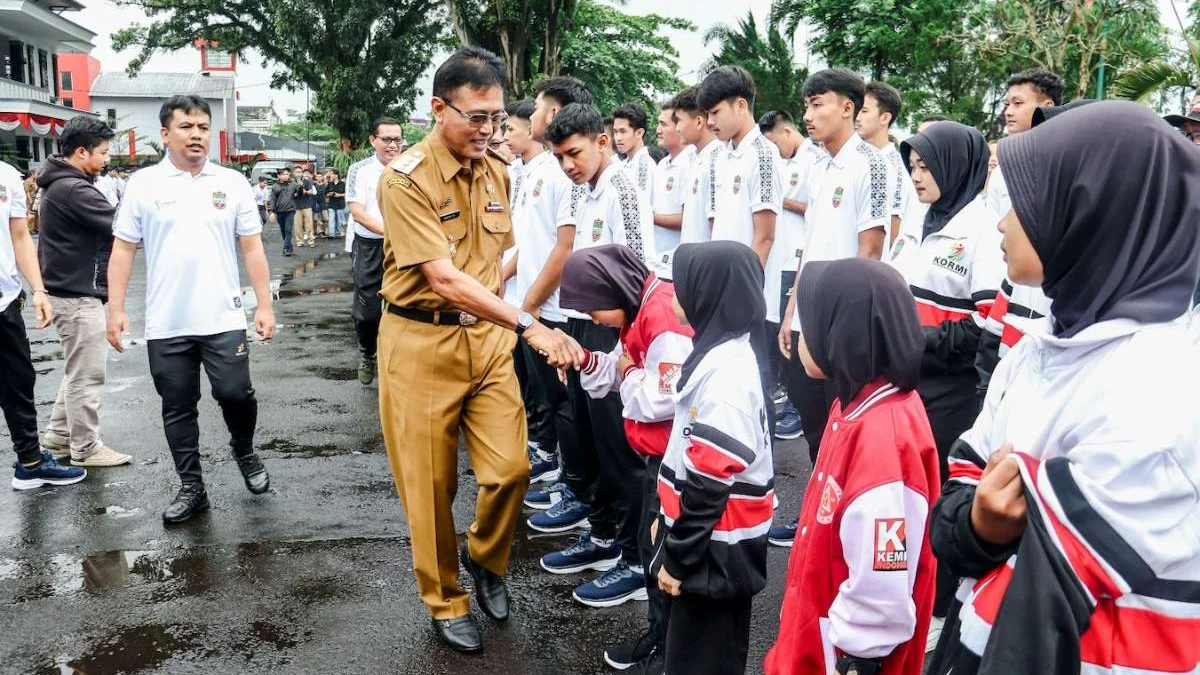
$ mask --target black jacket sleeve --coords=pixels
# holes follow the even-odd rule
[[[1001,337],[988,331],[982,331],[979,339],[975,362],[976,370],[979,376],[978,392],[981,401],[985,395],[992,375],[1000,360],[999,351],[1001,343]]]
[[[982,329],[976,323],[972,316],[959,320],[947,320],[936,326],[924,326],[926,359],[933,357],[934,361],[945,365],[945,369],[953,371],[968,367],[974,362]]]
[[[663,565],[674,579],[685,580],[703,562],[707,554],[714,529],[725,510],[731,488],[720,482],[693,472],[688,472],[686,486],[681,490],[680,514],[668,531],[663,548]]]
[[[974,532],[970,522],[971,509],[977,487],[955,480],[949,480],[944,484],[941,496],[933,507],[930,520],[930,540],[931,546],[940,564],[945,565],[958,577],[979,578],[1007,561],[1016,551],[1020,540],[1005,546],[996,546],[980,540]],[[950,456],[968,459],[982,469],[984,463],[979,455],[960,438],[951,449]]]
[[[90,233],[102,236],[111,236],[116,212],[116,208],[94,187],[81,181],[72,187],[68,202],[71,206],[72,219]]]

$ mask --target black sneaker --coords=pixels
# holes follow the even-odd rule
[[[206,492],[203,484],[184,484],[173,500],[164,511],[162,515],[164,523],[171,524],[186,522],[210,507]]]
[[[656,650],[652,637],[648,630],[634,641],[614,645],[605,649],[603,655],[604,661],[611,667],[618,670],[626,670],[638,664],[653,654]]]
[[[636,675],[665,675],[665,652],[656,646],[649,655],[637,664]]]

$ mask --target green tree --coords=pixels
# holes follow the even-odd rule
[[[719,50],[702,69],[704,74],[721,65],[739,65],[746,69],[754,79],[757,90],[755,110],[758,115],[771,110],[785,110],[799,116],[803,108],[802,86],[808,75],[808,69],[795,65],[794,52],[788,39],[777,28],[768,28],[764,34],[760,33],[752,12],[748,11],[736,26],[718,25],[709,29],[704,35],[705,45],[718,44]]]
[[[1147,62],[1124,72],[1114,84],[1111,96],[1135,100],[1146,100],[1157,94],[1165,105],[1170,90],[1175,89],[1179,91],[1181,101],[1200,85],[1200,0],[1196,0],[1189,9],[1190,26],[1185,24],[1175,4],[1171,3],[1173,17],[1180,29],[1180,41],[1184,44],[1182,49],[1174,48],[1168,57]]]
[[[340,139],[339,132],[327,123],[301,120],[282,122],[273,126],[268,132],[269,135],[296,140],[324,142],[336,141]]]
[[[521,98],[528,95],[530,82],[535,74],[544,73],[553,76],[559,75],[562,67],[564,40],[568,32],[575,27],[579,0],[444,0],[456,36],[461,44],[483,47],[498,55],[506,64],[508,79],[506,91],[509,98]]]
[[[224,49],[241,51],[252,47],[275,67],[271,85],[277,88],[309,88],[315,96],[316,117],[337,129],[344,149],[364,142],[371,119],[385,113],[405,119],[418,92],[416,84],[437,48],[445,42],[446,14],[439,0],[344,0],[337,3],[317,0],[118,0],[118,4],[140,8],[151,21],[148,25],[134,25],[113,34],[113,49],[137,48],[139,52],[129,65],[130,72],[137,72],[155,51],[188,48],[197,38],[212,41]]]
[[[685,85],[677,77],[679,55],[663,29],[695,30],[695,25],[684,19],[664,17],[656,14],[632,15],[597,0],[580,0],[574,28],[564,36],[562,52],[562,72],[576,77],[583,81],[594,97],[594,103],[605,115],[622,103],[641,103],[652,116],[662,96],[676,92]]]

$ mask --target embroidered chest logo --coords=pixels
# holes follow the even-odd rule
[[[967,266],[961,263],[966,256],[966,246],[960,242],[954,242],[949,247],[944,256],[934,256],[932,262],[935,265],[960,276],[966,276],[969,270]]]
[[[592,242],[599,242],[603,233],[604,227],[604,223],[603,219],[598,218],[593,221],[591,237]]]
[[[539,178],[532,191],[531,195],[535,200],[540,196],[544,182],[544,179]]]
[[[681,371],[681,364],[661,362],[658,368],[658,386],[660,393],[667,394],[672,393],[674,386],[680,375]]]
[[[907,570],[906,524],[904,518],[875,519],[874,554],[873,571],[903,571]]]
[[[816,519],[819,524],[828,525],[832,522],[842,495],[842,490],[832,476],[828,476],[821,494]]]
[[[675,176],[669,176],[666,181],[665,188],[668,192],[672,191],[674,189],[675,181]]]
[[[891,259],[894,260],[899,256],[905,245],[906,239],[900,236],[894,243],[890,256]]]
[[[448,207],[453,203],[453,197],[446,197],[440,206],[439,210],[443,210]]]
[[[742,176],[738,175],[733,178],[733,194],[739,194],[742,186],[743,180]]]
[[[222,191],[214,191],[211,195],[212,203],[215,208],[222,211],[226,205],[226,194]]]
[[[838,208],[842,203],[845,192],[843,187],[839,186],[834,190],[832,198],[832,204],[834,208]]]
[[[799,182],[799,176],[798,172],[793,172],[790,179],[790,185],[793,187],[797,186]]]

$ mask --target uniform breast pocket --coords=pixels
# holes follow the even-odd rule
[[[508,213],[500,213],[496,214],[483,214],[482,223],[484,231],[484,241],[481,247],[486,258],[498,257],[506,245],[512,230],[512,222]]]
[[[452,219],[441,222],[442,229],[448,248],[449,256],[456,266],[461,268],[461,262],[465,261],[466,250],[462,244],[467,232],[467,224],[464,216],[460,215]],[[460,258],[460,249],[462,254]]]

